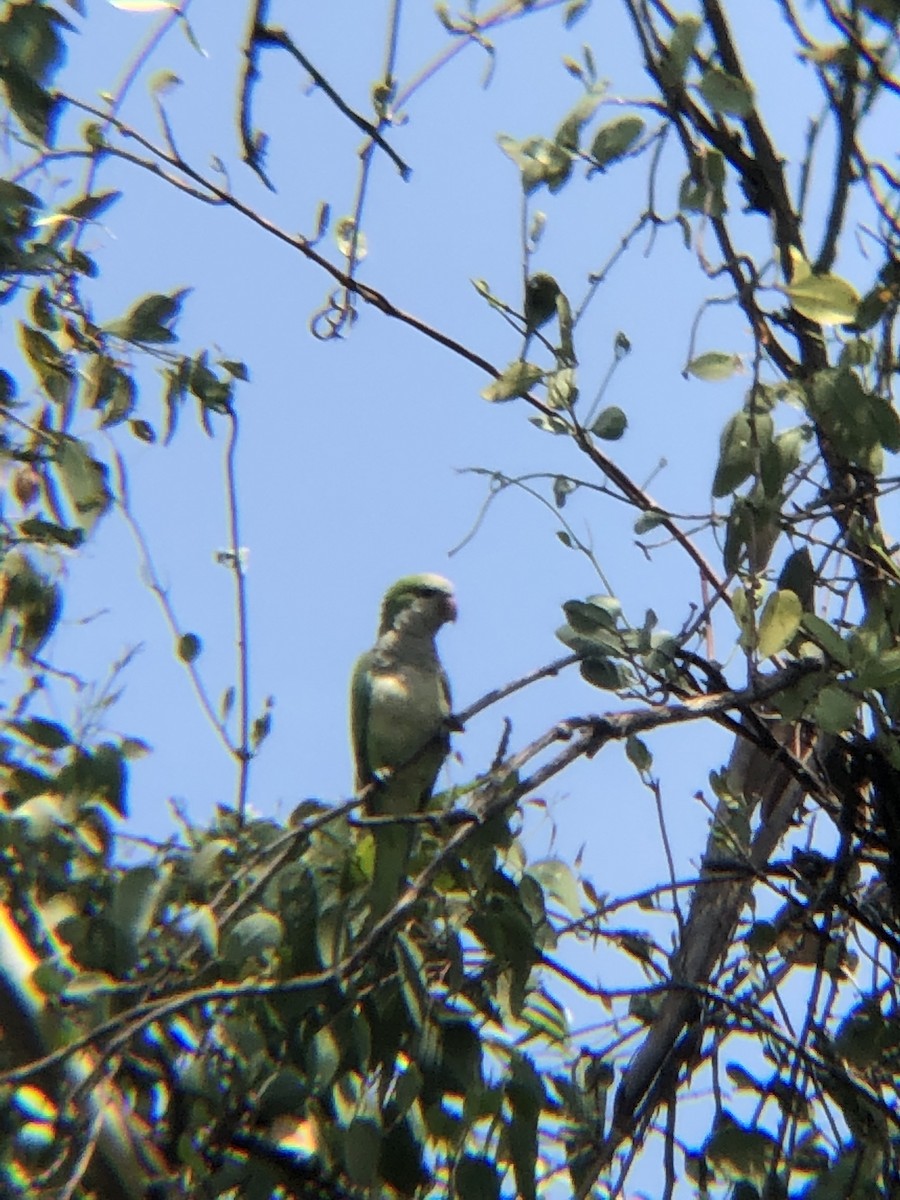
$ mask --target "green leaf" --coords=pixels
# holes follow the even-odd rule
[[[529,418],[529,423],[531,423],[540,429],[558,436],[571,433],[571,427],[564,419],[551,413]]]
[[[666,516],[661,512],[650,510],[641,514],[634,523],[634,532],[639,535],[648,532],[657,527],[665,522]]]
[[[169,295],[159,294],[149,294],[138,300],[123,318],[106,326],[106,332],[113,336],[139,344],[168,344],[176,341],[177,337],[171,328],[178,317],[183,300],[192,289],[184,288]]]
[[[348,1173],[355,1183],[364,1187],[371,1187],[377,1182],[379,1161],[382,1142],[382,1131],[378,1124],[370,1117],[354,1117],[347,1131],[345,1159]]]
[[[26,131],[49,147],[53,139],[55,126],[60,110],[60,100],[43,87],[28,73],[12,62],[6,62],[3,67],[2,80],[10,108]],[[37,4],[7,6],[7,12],[42,11]],[[0,23],[0,45],[4,44],[5,31]]]
[[[802,619],[802,625],[813,640],[840,666],[846,669],[851,666],[851,658],[849,648],[840,635],[827,621],[810,612],[805,612]]]
[[[527,1056],[519,1054],[513,1059],[511,1077],[506,1086],[506,1092],[512,1111],[512,1118],[508,1125],[507,1130],[518,1196],[525,1200],[536,1200],[535,1170],[537,1161],[537,1140],[538,1120],[545,1096],[540,1076]]]
[[[798,632],[803,615],[803,609],[798,596],[791,590],[777,590],[769,596],[763,608],[758,627],[758,653],[762,659],[768,658],[778,653],[789,645]]]
[[[530,992],[520,1015],[521,1022],[528,1027],[533,1036],[561,1043],[566,1042],[570,1032],[565,1009],[557,1000],[542,990]]]
[[[661,64],[663,80],[667,86],[672,87],[681,83],[685,77],[702,25],[701,18],[688,14],[677,21]]]
[[[65,46],[59,32],[59,25],[70,31],[75,28],[54,9],[36,3],[8,5],[0,26],[0,44],[3,48],[6,65],[14,64],[42,85],[48,84],[65,59]]]
[[[524,191],[528,195],[545,183],[551,192],[558,192],[569,177],[572,165],[572,155],[556,143],[540,137],[530,137],[521,142],[505,134],[499,134],[497,140],[501,148],[519,167]]]
[[[120,815],[127,815],[126,801],[128,777],[127,764],[119,747],[107,742],[99,745],[92,751],[78,749],[71,762],[58,773],[56,786],[60,793],[99,799]]]
[[[159,97],[169,94],[183,84],[183,80],[171,70],[163,69],[154,73],[148,81],[148,88],[152,95]],[[164,7],[168,7],[167,3]]]
[[[38,718],[30,718],[22,720],[9,722],[9,727],[16,730],[20,736],[38,746],[52,750],[58,750],[71,744],[71,737],[69,731],[63,726],[55,722]]]
[[[113,499],[106,482],[106,467],[91,456],[84,443],[73,438],[62,436],[58,445],[55,456],[56,468],[68,500],[81,520],[86,532],[90,533],[98,520],[109,510]]]
[[[564,12],[564,25],[567,29],[572,27],[584,14],[587,9],[593,0],[568,0]]]
[[[752,473],[755,459],[752,430],[749,415],[742,410],[730,418],[724,427],[720,437],[720,447],[719,458],[712,486],[712,495],[716,498],[721,498],[735,491]]]
[[[626,740],[626,755],[628,759],[637,770],[642,773],[648,772],[652,768],[653,760],[652,754],[644,741],[633,734]]]
[[[880,690],[887,687],[892,687],[900,683],[900,650],[895,649],[883,651],[860,666],[856,673],[856,684],[861,689],[875,689]]]
[[[554,410],[568,410],[572,408],[577,400],[579,392],[576,381],[576,373],[572,367],[562,367],[546,377],[545,381],[547,389],[546,404]]]
[[[859,698],[835,684],[824,688],[817,696],[810,717],[824,732],[837,734],[854,729],[858,721]]]
[[[556,303],[560,290],[558,283],[550,274],[539,272],[529,277],[525,289],[524,312],[527,330],[533,330],[543,327],[556,313]]]
[[[249,381],[249,371],[247,367],[243,362],[231,360],[220,360],[218,364],[224,368],[232,377],[245,382]]]
[[[33,293],[30,309],[31,316],[37,326],[44,330],[54,332],[58,330],[61,324],[56,307],[47,288],[41,287]]]
[[[117,880],[110,908],[111,919],[122,939],[130,945],[135,951],[140,942],[149,932],[169,885],[170,872],[151,865],[141,865],[129,869]],[[126,965],[133,965],[133,960]]]
[[[356,223],[352,217],[346,215],[335,223],[333,234],[340,253],[347,258],[353,257],[354,261],[361,262],[367,255],[367,240],[365,234],[357,229]]]
[[[626,415],[620,407],[610,406],[600,412],[597,418],[591,427],[591,432],[598,438],[613,441],[618,440],[623,436],[628,424]]]
[[[487,1158],[466,1153],[458,1163],[454,1172],[455,1196],[458,1200],[500,1200],[501,1192],[501,1180],[496,1166]]]
[[[817,275],[811,274],[800,279],[796,278],[783,288],[795,310],[808,319],[822,325],[848,324],[854,321],[860,301],[857,291],[850,283],[841,277],[830,274]]]
[[[277,950],[284,940],[285,932],[281,920],[271,912],[257,911],[242,918],[227,932],[223,953],[226,960],[234,964],[243,965],[246,959],[251,957],[262,958],[270,951]]]
[[[99,971],[86,971],[75,976],[62,992],[63,999],[71,1002],[86,1001],[104,993],[114,991],[118,985],[117,981],[108,973]]]
[[[791,554],[784,563],[778,581],[778,588],[791,591],[796,594],[805,612],[811,612],[814,605],[815,570],[808,547],[802,547]]]
[[[13,406],[17,392],[17,386],[15,382],[8,372],[4,370],[0,370],[0,407],[9,407]]]
[[[62,603],[60,590],[57,584],[37,570],[26,555],[20,552],[7,553],[0,572],[0,581],[5,587],[4,606],[6,644],[29,655],[37,654],[55,629],[59,618]]]
[[[39,990],[43,995],[56,997],[60,996],[73,976],[73,971],[72,967],[55,959],[46,959],[31,974],[30,981],[31,985]]]
[[[424,1165],[420,1139],[414,1134],[407,1118],[395,1123],[384,1135],[379,1170],[381,1178],[403,1196],[412,1197],[428,1178]]]
[[[887,1055],[898,1051],[896,1016],[887,1017],[872,1003],[863,1001],[841,1022],[833,1042],[833,1050],[840,1058],[845,1059],[857,1070],[865,1071],[876,1065]]]
[[[760,479],[767,497],[776,498],[781,492],[787,479],[797,468],[801,459],[803,446],[807,438],[807,431],[798,427],[784,431],[776,436],[774,440],[761,449],[760,460]]]
[[[728,210],[724,187],[725,179],[725,159],[719,151],[707,148],[683,179],[679,189],[679,208],[688,212],[692,211],[715,217],[721,216]]]
[[[701,93],[713,111],[745,118],[752,110],[754,101],[753,91],[749,84],[717,68],[710,68],[703,74],[699,87]]]
[[[884,449],[895,453],[900,447],[900,423],[896,410],[884,397],[866,390],[855,370],[843,367],[836,369],[823,369],[816,373],[807,389],[807,406],[809,413],[828,435],[836,450],[858,465],[877,474],[882,470]]]
[[[276,1118],[286,1114],[296,1117],[303,1109],[308,1097],[308,1090],[303,1075],[293,1067],[284,1067],[264,1082],[260,1090],[258,1100],[254,1110],[255,1117],[264,1124],[268,1124]]]
[[[757,1183],[764,1181],[774,1156],[775,1142],[771,1135],[763,1130],[741,1125],[724,1112],[717,1122],[716,1128],[704,1146],[704,1152],[708,1160],[729,1180],[745,1180]]]
[[[577,632],[592,635],[601,629],[614,630],[619,623],[622,613],[622,603],[614,596],[601,594],[591,596],[585,601],[574,600],[564,603],[563,609],[571,625]],[[609,642],[610,646],[620,644],[617,638],[615,643]]]
[[[20,225],[29,209],[38,209],[43,207],[43,203],[40,197],[8,179],[0,179],[0,214],[8,221],[9,225],[14,227]]]
[[[187,380],[187,385],[194,396],[198,398],[204,407],[225,415],[230,412],[233,393],[233,380],[220,380],[207,364],[207,356],[204,351],[191,362]]]
[[[307,1047],[306,1062],[308,1077],[308,1086],[315,1092],[322,1091],[332,1083],[339,1067],[341,1059],[341,1049],[332,1029],[326,1026],[317,1032]]]
[[[603,89],[597,88],[584,93],[573,108],[563,120],[557,130],[554,140],[556,144],[566,150],[578,152],[580,146],[581,134],[584,127],[593,115],[602,99]]]
[[[580,665],[580,673],[586,682],[602,690],[615,691],[619,690],[630,682],[630,676],[626,666],[607,658],[595,657],[585,658]]]
[[[612,162],[621,159],[633,148],[644,132],[645,122],[638,116],[623,115],[601,126],[595,136],[591,146],[590,156],[596,169],[602,169]]]
[[[64,545],[71,549],[76,549],[84,543],[85,537],[84,531],[81,527],[67,528],[53,522],[46,521],[40,518],[29,518],[20,522],[18,526],[19,533],[24,537],[37,543]]]
[[[507,367],[499,377],[481,391],[481,396],[486,400],[492,402],[506,401],[526,395],[533,386],[543,378],[544,370],[537,365],[520,360],[516,360]]]
[[[206,841],[189,857],[187,865],[188,878],[193,888],[204,887],[214,880],[221,872],[222,862],[225,856],[234,850],[231,842],[222,838],[213,838]]]
[[[576,878],[570,866],[562,860],[546,859],[530,864],[527,873],[537,879],[545,893],[560,903],[575,920],[582,916],[580,891]]]
[[[166,413],[166,420],[164,438],[164,444],[169,445],[176,430],[180,408],[185,399],[193,361],[185,357],[180,359],[174,367],[163,369],[163,375],[165,382],[164,402]]]
[[[68,358],[48,335],[41,330],[20,322],[19,333],[23,351],[47,396],[57,404],[66,405],[70,402],[75,389],[75,372]]]
[[[137,760],[151,753],[151,746],[147,742],[140,738],[134,737],[128,737],[123,739],[120,748],[123,757],[128,760]]]
[[[699,356],[687,364],[685,371],[699,379],[707,381],[720,381],[731,377],[736,373],[745,370],[741,355],[717,351],[710,351]]]
[[[120,191],[111,190],[104,192],[84,196],[67,206],[63,211],[72,218],[85,221],[94,219],[114,204],[122,194]]]
[[[129,427],[136,438],[146,443],[151,444],[156,443],[156,434],[153,428],[146,420],[140,419],[133,419],[129,421]]]
[[[188,664],[193,663],[199,655],[202,649],[202,640],[195,634],[191,633],[187,633],[180,636],[177,646],[177,653],[179,658],[184,662]]]
[[[103,415],[100,421],[100,428],[107,428],[117,425],[128,418],[136,403],[137,390],[133,377],[116,367],[108,367],[101,384],[108,389],[106,396],[98,397],[92,407],[102,408]]]

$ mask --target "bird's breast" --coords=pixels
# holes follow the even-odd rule
[[[374,672],[369,715],[369,744],[372,767],[396,766],[407,760],[437,733],[449,713],[440,672],[408,669],[401,671]]]

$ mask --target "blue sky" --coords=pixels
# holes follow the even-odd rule
[[[227,209],[204,207],[133,167],[107,160],[97,185],[125,193],[86,236],[103,274],[93,297],[98,321],[112,320],[141,294],[192,286],[179,327],[186,351],[212,344],[249,366],[252,381],[239,385],[241,540],[249,549],[253,710],[274,696],[274,729],[253,768],[250,799],[257,812],[285,817],[304,796],[338,800],[351,789],[346,692],[353,660],[372,642],[381,593],[398,576],[423,569],[449,574],[458,588],[460,618],[440,636],[458,707],[557,656],[562,602],[603,590],[586,559],[561,545],[553,516],[522,493],[505,492],[464,550],[447,558],[473,527],[485,495],[484,479],[458,472],[465,467],[592,476],[569,443],[534,429],[522,402],[491,406],[478,396],[487,379],[443,348],[365,306],[347,339],[322,344],[307,331],[331,284],[315,267]],[[363,224],[369,251],[361,277],[400,305],[502,367],[519,353],[518,339],[477,294],[470,280],[480,278],[515,306],[521,289],[520,188],[516,170],[496,144],[497,133],[551,135],[581,90],[559,63],[589,42],[609,89],[608,119],[628,100],[649,95],[620,6],[599,2],[569,32],[556,8],[497,29],[494,80],[482,88],[487,56],[472,45],[416,92],[390,141],[414,170],[406,184],[385,156],[376,157]],[[681,378],[693,316],[710,289],[675,229],[662,229],[649,257],[642,238],[601,289],[579,335],[580,391],[589,402],[607,369],[617,331],[633,344],[605,398],[626,410],[631,428],[610,454],[663,503],[686,513],[707,510],[720,428],[740,404],[747,377],[714,384]],[[203,171],[214,154],[226,164],[235,194],[287,230],[311,234],[321,200],[338,216],[351,212],[361,137],[283,54],[266,54],[255,122],[269,133],[272,195],[238,159],[234,98],[244,6],[195,1],[189,15],[204,58],[174,29],[149,63],[122,108],[122,119],[161,141],[146,81],[163,68],[185,80],[164,102],[181,154]],[[113,513],[70,566],[64,626],[52,645],[53,661],[91,677],[131,646],[144,647],[124,675],[124,693],[106,718],[111,729],[146,738],[155,752],[133,767],[130,828],[159,837],[172,828],[165,802],[175,796],[198,821],[234,797],[234,771],[197,706],[123,522]],[[187,410],[171,448],[142,446],[119,430],[111,438],[127,455],[132,502],[183,627],[202,636],[201,672],[215,700],[236,678],[231,575],[213,557],[227,542],[222,465],[225,428],[210,442]],[[616,746],[551,783],[528,823],[528,851],[571,858],[583,846],[583,868],[600,892],[631,893],[663,877],[664,860],[653,804]],[[548,222],[533,268],[550,271],[577,304],[588,272],[603,266],[644,201],[644,161],[531,198]],[[609,500],[579,491],[564,510],[580,536],[589,537],[604,570],[635,624],[652,607],[665,628],[680,627],[700,599],[697,576],[678,549],[664,545],[649,558],[634,545],[633,516]],[[272,4],[272,24],[283,23],[336,88],[361,112],[382,66],[387,4],[349,0],[308,6],[300,29],[292,4]],[[571,671],[486,711],[459,737],[448,777],[458,784],[487,766],[508,715],[517,747],[562,717],[618,707]],[[651,738],[677,864],[684,875],[701,851],[708,815],[693,797],[728,754],[728,739],[709,729],[683,727]],[[784,155],[795,162],[803,148],[811,94],[802,68],[775,37],[775,5],[731,5],[748,64]],[[126,60],[160,19],[94,2],[71,44],[62,86],[89,101],[115,88]],[[396,70],[402,86],[448,43],[428,4],[404,6]],[[749,353],[751,340],[731,309],[713,308],[703,320],[697,348]],[[141,366],[141,415],[160,426],[161,385],[152,368]],[[659,210],[673,212],[681,163],[672,154],[661,171]],[[60,201],[79,194],[83,167],[76,161],[54,165]],[[747,247],[764,253],[770,237],[765,217],[752,214],[740,222]],[[741,682],[727,621],[719,623],[715,653]],[[875,268],[857,257],[836,266],[864,290]],[[53,694],[49,709],[64,714],[69,699]],[[82,122],[67,116],[62,136]]]

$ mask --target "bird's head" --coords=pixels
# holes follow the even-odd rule
[[[437,574],[423,573],[402,578],[392,585],[385,594],[382,603],[379,636],[395,630],[411,633],[427,634],[433,636],[444,623],[456,619],[457,611],[453,585],[445,578]]]

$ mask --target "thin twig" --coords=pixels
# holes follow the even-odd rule
[[[238,763],[238,782],[236,808],[238,826],[242,826],[245,819],[250,765],[252,754],[249,742],[250,666],[249,625],[246,576],[239,530],[239,512],[236,461],[239,426],[237,414],[231,407],[228,414],[231,426],[225,458],[226,470],[226,486],[231,560],[230,566],[234,576],[237,629],[238,689],[238,745],[236,751]]]
[[[184,634],[167,591],[159,576],[144,532],[131,511],[128,495],[124,462],[118,449],[113,448],[117,473],[117,506],[138,547],[141,557],[143,570],[150,590],[157,598],[176,646]],[[238,748],[233,745],[223,724],[220,720],[200,677],[195,662],[182,660],[201,707],[226,750],[233,756],[239,757]]]

